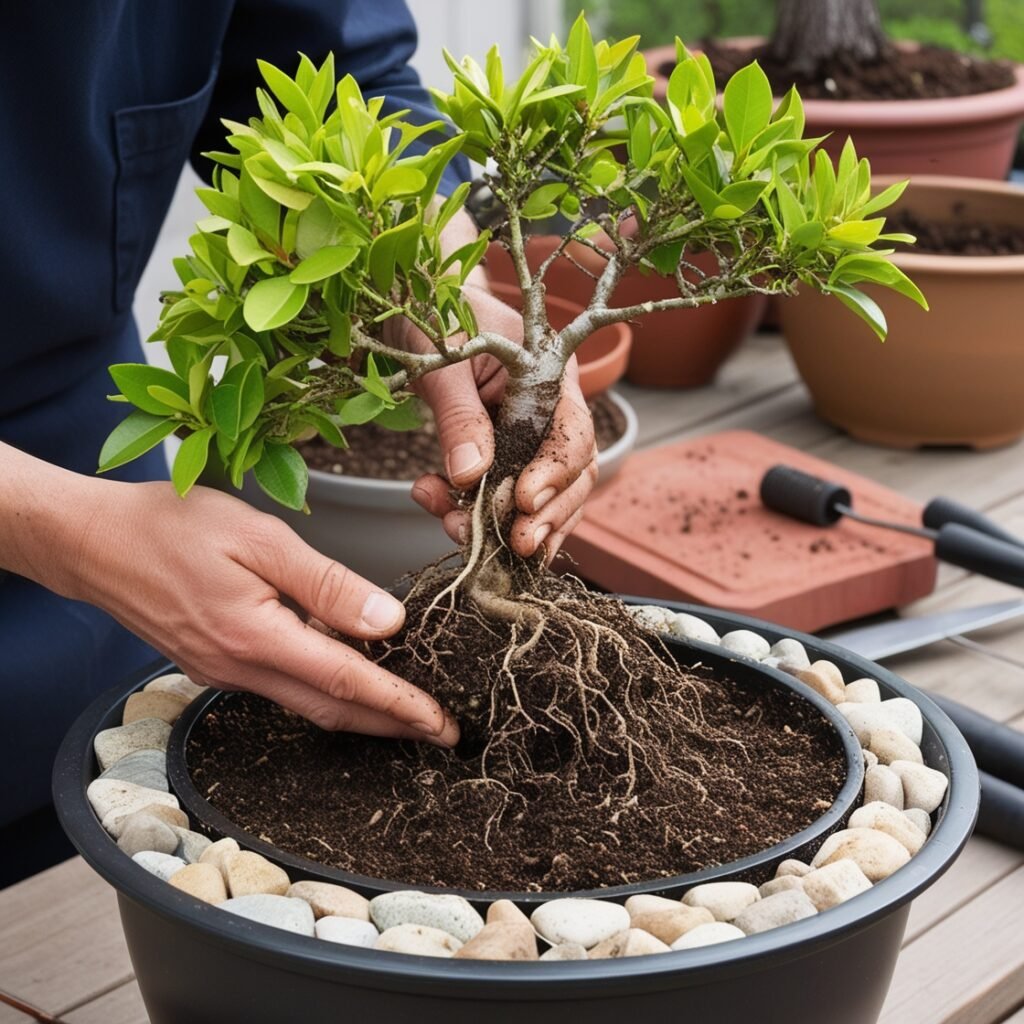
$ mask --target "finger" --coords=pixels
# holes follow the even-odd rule
[[[519,515],[512,527],[510,539],[513,550],[525,557],[529,557],[554,534],[561,529],[579,511],[596,483],[597,475],[596,461],[592,461],[570,486],[544,505],[540,512],[527,516]]]
[[[470,517],[468,512],[457,510],[445,515],[442,521],[443,527],[450,538],[457,544],[464,544],[468,538],[468,533],[470,525]]]
[[[256,653],[252,681],[245,684],[250,688],[285,677],[312,688],[334,700],[357,704],[382,713],[423,733],[442,737],[450,727],[444,711],[432,697],[343,644],[305,625],[283,607],[277,606],[262,626],[261,632],[267,639]]]
[[[263,524],[261,537],[247,548],[244,564],[281,592],[298,602],[304,610],[345,635],[370,640],[392,635],[404,622],[404,606],[390,594],[342,565],[316,551],[284,524],[274,521],[280,525]]]
[[[412,497],[418,504],[431,514],[440,518],[457,509],[451,497],[451,485],[443,478],[435,474],[428,474],[416,479],[412,489]]]
[[[595,456],[595,445],[593,421],[577,385],[567,377],[552,425],[536,456],[519,477],[516,487],[516,502],[519,509],[528,514],[536,512],[575,481]]]
[[[550,566],[554,561],[564,542],[576,527],[583,517],[585,509],[581,508],[569,518],[561,528],[550,535],[544,543],[546,554],[546,565]]]

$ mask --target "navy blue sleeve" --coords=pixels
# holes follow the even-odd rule
[[[437,119],[438,113],[414,69],[408,63],[416,48],[418,31],[404,0],[238,0],[226,32],[218,77],[207,118],[197,135],[192,157],[193,166],[205,178],[209,178],[211,163],[200,156],[202,151],[225,149],[222,117],[244,122],[257,113],[254,90],[263,83],[257,68],[257,59],[264,59],[293,75],[300,50],[318,65],[333,50],[337,75],[353,74],[366,97],[386,96],[385,110],[409,109],[408,120],[420,124]],[[459,156],[448,166],[440,189],[445,195],[470,177],[468,161]]]

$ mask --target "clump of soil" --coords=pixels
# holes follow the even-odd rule
[[[767,45],[748,49],[713,40],[700,44],[712,64],[719,90],[723,88],[732,74],[756,58],[770,80],[775,94],[781,96],[794,84],[804,99],[855,100],[901,100],[946,98],[982,93],[1010,87],[1016,80],[1011,62],[980,59],[954,51],[932,46],[906,51],[893,48],[880,60],[868,63],[853,59],[840,59],[813,75],[798,73],[773,57]],[[659,69],[665,74],[671,74],[673,63]]]
[[[911,209],[901,209],[887,216],[886,232],[903,232],[915,235],[917,239],[914,245],[897,247],[906,251],[939,255],[984,256],[1024,255],[1024,225],[986,222],[969,219],[963,206],[953,208],[954,220],[938,221],[920,216]]]
[[[344,428],[344,435],[350,447],[343,449],[335,448],[318,436],[297,446],[310,468],[334,474],[382,480],[410,481],[428,473],[445,474],[438,442],[436,426],[428,408],[423,406],[423,425],[415,430],[402,432],[390,430],[372,423]],[[594,420],[598,451],[605,451],[625,434],[626,420],[621,410],[606,393],[587,402]]]
[[[705,668],[679,669],[657,639],[634,621],[619,602],[587,593],[577,581],[539,574],[522,600],[547,611],[544,629],[524,634],[516,624],[484,623],[461,591],[445,592],[451,576],[441,576],[409,597],[407,632],[377,652],[384,665],[430,691],[455,712],[464,730],[458,751],[323,732],[266,701],[248,694],[231,695],[193,729],[186,757],[196,785],[219,810],[243,829],[290,852],[348,871],[414,885],[528,891],[570,891],[676,875],[755,853],[806,827],[832,804],[846,776],[840,742],[828,723],[811,705],[782,691],[717,678]]]

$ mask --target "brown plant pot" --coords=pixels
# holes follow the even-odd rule
[[[782,326],[792,354],[819,414],[859,439],[892,446],[963,445],[981,449],[1010,443],[1024,434],[1024,348],[1021,321],[1024,310],[1024,256],[957,256],[899,253],[893,259],[920,286],[932,308],[927,313],[908,300],[881,289],[866,289],[882,306],[890,327],[884,346],[860,320],[834,300],[808,288],[780,303]],[[900,203],[925,217],[951,221],[955,213],[973,221],[993,221],[1024,226],[1024,190],[1008,184],[981,180],[927,176],[916,178]],[[881,177],[874,182],[879,189],[896,179]]]
[[[1004,180],[1009,172],[1024,116],[1024,66],[1018,66],[1016,84],[1005,89],[965,96],[938,99],[859,101],[804,100],[807,137],[829,135],[822,147],[836,159],[851,134],[859,154],[868,158],[875,173],[953,175]],[[664,64],[675,64],[675,46],[667,46],[645,51],[649,74],[655,77],[655,97],[664,99],[668,78],[659,70]],[[739,37],[722,41],[733,46],[754,48],[765,41],[760,37]]]
[[[764,296],[750,296],[695,308],[650,313],[634,323],[626,377],[632,384],[658,388],[692,388],[708,384],[728,357],[760,320],[765,306]],[[624,277],[614,292],[616,305],[628,305],[675,296],[677,292],[674,280],[631,270]],[[589,303],[595,282],[569,260],[559,258],[547,274],[548,292],[583,306]],[[492,283],[516,284],[509,254],[496,244],[489,250],[487,270]],[[527,260],[535,270],[560,242],[556,236],[534,236],[527,243]],[[594,274],[600,273],[605,261],[584,246],[574,245],[568,247],[573,259]],[[687,254],[687,259],[707,274],[717,270],[712,256],[705,254]]]

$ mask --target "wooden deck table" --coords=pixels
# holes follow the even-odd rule
[[[751,429],[857,471],[923,501],[942,492],[984,511],[1005,527],[1024,534],[1024,445],[983,453],[952,450],[905,452],[866,446],[851,440],[815,418],[782,341],[770,333],[751,338],[711,387],[691,392],[622,390],[640,414],[640,445],[648,446],[727,429]],[[882,1018],[884,1024],[1024,1024],[1024,854],[975,837],[949,873],[913,904],[904,947]],[[0,990],[39,1009],[36,1017],[0,1004],[0,1024],[25,1024],[35,1018],[73,1024],[145,1024],[146,1017],[121,932],[113,891],[77,857],[0,893]],[[886,663],[916,685],[951,697],[1024,731],[1024,628],[1008,623],[971,635],[992,653],[984,654],[947,641]],[[1010,588],[942,566],[936,591],[911,610],[919,614],[1014,596]]]

